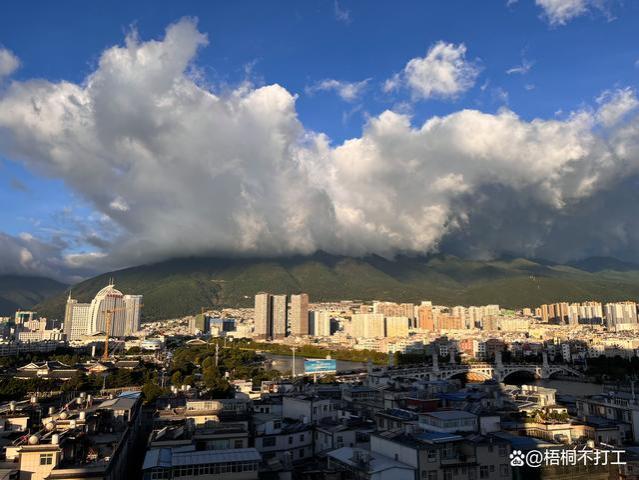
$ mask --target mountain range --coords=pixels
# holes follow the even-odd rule
[[[392,260],[376,256],[356,258],[319,252],[313,255],[278,258],[181,258],[105,273],[72,286],[73,297],[86,302],[113,277],[117,288],[124,293],[144,295],[143,319],[148,320],[174,318],[199,312],[201,308],[252,306],[255,293],[262,291],[277,293],[308,292],[312,301],[327,301],[344,299],[410,301],[432,300],[435,304],[454,305],[478,305],[496,303],[509,308],[532,306],[558,301],[582,301],[594,299],[604,301],[639,299],[639,265],[607,257],[594,257],[567,264],[560,264],[543,260],[508,257],[487,261],[470,260],[444,254],[418,257],[399,256]],[[36,307],[41,314],[58,317],[63,315],[66,294],[60,293],[40,302]]]
[[[51,297],[64,291],[67,287],[67,285],[52,279],[44,277],[12,275],[0,275],[0,316],[8,316],[12,315],[19,309],[30,309],[47,298]]]

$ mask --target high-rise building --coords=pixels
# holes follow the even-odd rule
[[[630,301],[623,302],[609,303],[605,305],[605,314],[607,327],[615,331],[628,330],[637,328],[638,317],[637,314],[637,303]]]
[[[309,311],[310,335],[320,337],[326,337],[331,335],[331,316],[329,311],[314,311],[310,312]]]
[[[540,306],[540,316],[543,321],[546,322],[561,324],[570,324],[570,305],[566,302],[562,302],[549,305],[544,304]]]
[[[190,318],[189,323],[189,330],[191,334],[196,334],[198,333],[205,334],[209,333],[209,327],[210,323],[208,317],[201,313]]]
[[[124,295],[111,284],[100,290],[91,302],[90,311],[90,318],[89,333],[92,334],[102,332],[106,333],[107,325],[107,317],[111,315],[109,336],[120,337],[125,335],[125,322],[126,316],[124,304]]]
[[[125,324],[124,335],[130,335],[140,330],[140,315],[143,295],[124,295],[125,319]]]
[[[577,303],[573,303],[568,306],[568,322],[570,325],[583,324],[601,324],[603,317],[603,311],[601,303],[590,301],[589,302]]]
[[[71,291],[69,293],[65,308],[64,323],[64,330],[68,338],[69,338],[73,315],[74,306],[78,304],[77,300],[71,298]]]
[[[138,331],[140,327],[140,311],[142,304],[142,295],[124,295],[111,284],[98,292],[90,304],[79,303],[69,295],[65,310],[64,332],[70,340],[78,339],[84,335],[106,332],[107,318],[110,315],[110,328],[109,335],[115,337],[123,337]]]
[[[262,292],[255,295],[254,324],[254,332],[257,337],[261,339],[272,338],[272,295]]]
[[[79,302],[69,296],[65,310],[64,331],[68,340],[77,340],[88,333],[90,303],[77,303]]]
[[[451,329],[456,330],[462,329],[462,322],[460,317],[455,316],[447,314],[440,314],[438,317],[438,326],[440,330],[447,330]]]
[[[308,295],[305,292],[297,295],[291,295],[290,300],[290,311],[289,315],[290,327],[290,334],[295,336],[308,335],[309,333]]]
[[[272,295],[272,338],[279,338],[287,336],[287,295]]]
[[[36,313],[32,311],[28,311],[18,310],[15,314],[15,316],[14,321],[15,325],[20,325],[28,322],[34,319],[35,319]]]
[[[390,316],[385,318],[386,336],[389,337],[408,337],[409,330],[409,326],[410,318],[403,316]]]
[[[357,338],[378,338],[385,337],[385,323],[383,314],[375,313],[370,314],[353,314],[351,321],[351,336]]]
[[[255,297],[254,324],[254,333],[257,338],[266,339],[280,338],[290,335],[309,335],[309,318],[308,307],[309,299],[307,294],[303,293],[295,295],[291,295],[289,304],[287,294],[279,294],[273,295],[268,293],[260,292]]]
[[[415,305],[411,303],[405,303],[399,304],[392,302],[373,302],[373,313],[377,313],[382,314],[385,316],[401,316],[413,319],[415,315]]]
[[[432,331],[435,329],[434,324],[433,310],[431,305],[420,305],[417,309],[418,324],[418,328],[423,330]]]

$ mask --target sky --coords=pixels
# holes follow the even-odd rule
[[[393,256],[445,252],[472,258],[492,258],[507,254],[567,261],[600,254],[639,262],[639,224],[634,207],[639,199],[639,103],[636,92],[639,76],[639,3],[610,0],[475,0],[382,2],[320,0],[304,2],[20,2],[4,8],[0,29],[0,273],[38,274],[72,282],[104,271],[181,256],[203,255],[276,256],[324,251],[337,254]]]

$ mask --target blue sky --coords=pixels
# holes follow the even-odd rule
[[[525,121],[569,118],[572,111],[596,109],[601,92],[636,87],[639,76],[639,49],[636,32],[639,25],[639,2],[564,0],[576,12],[554,20],[542,1],[525,0],[513,1],[375,2],[341,0],[298,2],[163,2],[20,2],[4,7],[0,20],[0,45],[18,57],[20,65],[0,87],[0,92],[12,82],[25,83],[40,78],[52,83],[67,81],[81,86],[95,69],[104,50],[124,43],[124,37],[135,29],[141,42],[163,38],[166,27],[184,17],[197,17],[197,30],[208,35],[208,45],[200,48],[190,68],[197,68],[198,82],[218,93],[232,91],[248,79],[254,86],[279,84],[296,97],[295,112],[306,131],[324,133],[333,148],[348,139],[361,137],[368,121],[389,110],[409,115],[414,127],[434,116],[446,116],[467,108],[493,114],[506,107]],[[47,242],[54,231],[75,228],[63,218],[75,217],[75,221],[105,212],[60,173],[11,156],[11,149],[0,149],[0,202],[11,207],[0,210],[0,232],[15,237],[26,231]],[[418,98],[406,85],[388,93],[383,83],[402,71],[411,59],[422,58],[439,42],[465,47],[464,61],[475,70],[469,85],[454,94]],[[318,87],[324,81],[365,82],[356,96],[346,100],[335,91]],[[79,238],[68,243],[61,255],[91,251],[95,248]],[[66,231],[70,239],[78,232]]]

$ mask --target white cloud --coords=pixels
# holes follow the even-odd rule
[[[109,204],[110,208],[116,211],[125,212],[129,210],[129,207],[125,200],[121,197],[117,197]]]
[[[402,80],[400,74],[396,73],[390,78],[385,80],[383,84],[382,89],[384,92],[389,93],[398,90],[401,86]]]
[[[446,99],[455,98],[473,86],[480,70],[477,63],[466,59],[466,46],[462,44],[457,45],[440,41],[429,49],[425,57],[417,57],[410,60],[400,74],[396,74],[386,81],[383,88],[388,92],[396,89],[401,85],[406,86],[411,92],[414,99],[442,98]]]
[[[20,66],[20,62],[17,56],[14,55],[10,50],[0,47],[0,80],[10,75]]]
[[[515,74],[525,75],[529,73],[534,63],[524,58],[523,58],[521,64],[512,67],[505,71],[508,75]]]
[[[105,50],[95,71],[79,84],[38,80],[12,82],[0,95],[0,154],[54,177],[60,178],[97,211],[96,221],[113,224],[114,236],[84,235],[95,249],[70,249],[63,243],[0,235],[0,264],[44,273],[58,269],[78,274],[178,256],[199,255],[270,255],[313,252],[318,249],[345,254],[427,252],[476,225],[476,214],[492,220],[486,223],[504,239],[493,239],[490,232],[472,238],[478,250],[500,246],[534,250],[547,245],[547,225],[560,224],[573,209],[605,192],[616,192],[617,182],[639,174],[639,124],[630,90],[610,91],[600,98],[597,109],[587,108],[560,119],[524,120],[505,107],[495,114],[466,109],[413,125],[410,115],[388,110],[368,120],[361,135],[334,146],[327,136],[307,130],[298,119],[294,95],[277,84],[257,88],[246,84],[217,95],[187,75],[197,51],[207,40],[188,18],[168,27],[165,39],[143,42],[130,35],[125,44]],[[626,235],[618,235],[619,248],[639,242],[639,227],[630,215],[605,217],[618,219]],[[452,92],[460,82],[440,81],[446,87],[426,88],[424,92]],[[514,222],[508,209],[517,204],[523,205]],[[496,186],[511,193],[511,197],[490,194]],[[593,222],[582,219],[581,225],[592,230]],[[581,236],[574,229],[566,235]]]
[[[597,112],[597,118],[603,125],[608,127],[613,126],[629,114],[634,111],[639,107],[639,100],[637,99],[635,91],[630,88],[620,89],[621,90],[603,92],[596,100],[601,105]]]
[[[606,0],[535,0],[536,5],[542,8],[544,18],[546,19],[551,26],[561,26],[566,24],[570,21],[589,12],[593,9],[597,9],[610,16],[606,9]]]
[[[336,20],[345,24],[350,24],[351,20],[350,11],[346,9],[341,7],[338,0],[334,0],[334,13]]]
[[[358,100],[365,90],[370,80],[369,78],[358,82],[350,82],[333,79],[324,79],[305,89],[308,94],[313,94],[319,91],[335,91],[339,97],[348,102],[352,102]]]
[[[492,90],[492,96],[494,100],[498,103],[504,104],[508,104],[509,100],[509,94],[505,89],[501,87],[497,87]]]

